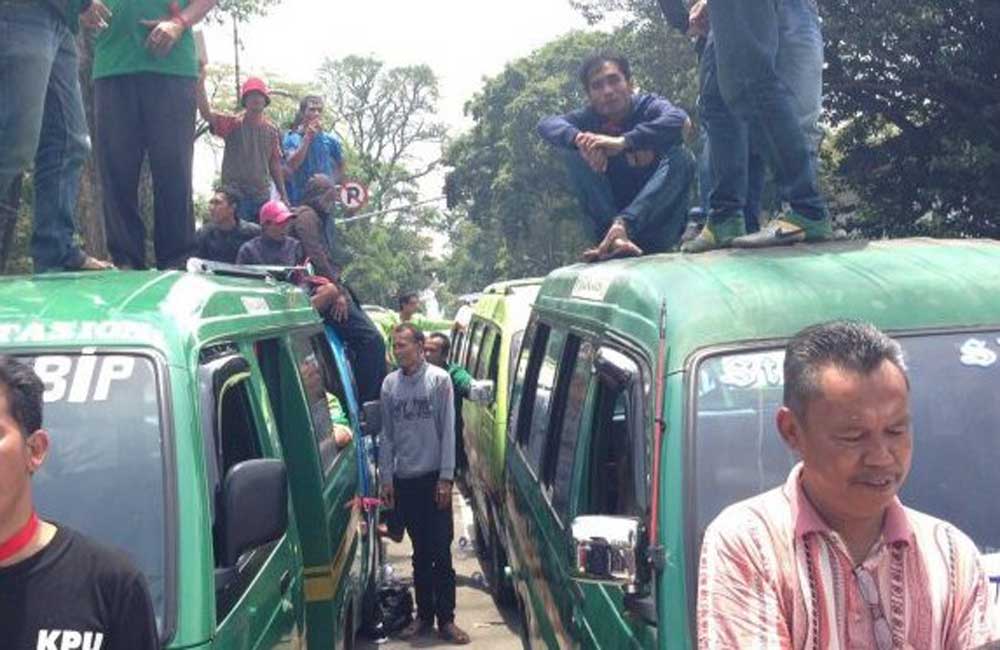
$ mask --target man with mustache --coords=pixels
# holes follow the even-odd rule
[[[910,470],[913,435],[910,418],[909,385],[899,345],[869,323],[839,321],[812,326],[797,334],[787,346],[784,364],[784,403],[777,415],[777,427],[785,443],[801,457],[784,485],[725,509],[707,529],[702,546],[697,609],[699,649],[746,648],[772,649],[859,648],[882,650],[905,648],[961,650],[976,647],[1000,636],[998,613],[992,610],[991,596],[976,546],[966,535],[948,523],[903,506],[896,496]]]

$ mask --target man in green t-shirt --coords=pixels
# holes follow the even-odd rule
[[[454,323],[452,320],[430,318],[420,313],[421,301],[417,292],[409,291],[400,294],[398,298],[399,312],[386,312],[372,315],[372,319],[381,330],[383,337],[386,342],[387,360],[391,366],[395,366],[395,362],[392,356],[392,333],[395,327],[405,322],[413,325],[419,330],[425,333],[450,330]]]
[[[439,332],[434,332],[425,339],[424,346],[425,361],[446,370],[450,376],[453,388],[455,417],[456,445],[455,457],[456,461],[456,474],[461,475],[467,467],[468,463],[464,449],[462,411],[463,398],[468,398],[473,379],[469,372],[458,363],[449,363],[448,359],[451,342],[447,335]]]
[[[195,89],[200,70],[191,28],[211,10],[217,0],[92,0],[105,5],[110,13],[105,30],[98,36],[95,46],[93,73],[95,91],[96,155],[103,193],[103,203],[109,249],[116,264],[126,268],[145,268],[145,229],[139,212],[138,185],[143,159],[148,155],[154,194],[154,249],[158,268],[181,267],[193,245],[192,170],[196,102]]]

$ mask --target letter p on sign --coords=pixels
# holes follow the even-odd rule
[[[354,211],[361,209],[367,202],[369,197],[367,188],[359,182],[353,181],[346,181],[341,185],[340,194],[340,199],[342,204],[347,210]]]

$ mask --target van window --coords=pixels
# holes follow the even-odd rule
[[[226,473],[233,467],[243,461],[261,458],[261,434],[254,415],[250,392],[249,378],[240,378],[225,382],[216,398],[218,411],[214,434],[216,458],[207,461],[215,463],[221,483],[215,488],[216,511],[221,513],[220,502]],[[236,562],[236,577],[216,586],[216,599],[217,621],[221,623],[254,581],[274,546],[273,543],[249,551]],[[223,533],[220,518],[213,521],[213,542],[217,567],[222,568]]]
[[[543,489],[549,497],[556,513],[565,521],[568,514],[576,445],[591,378],[592,356],[592,345],[571,335],[566,344],[561,365],[555,403],[551,417],[541,476]]]
[[[469,336],[469,347],[468,354],[465,360],[464,366],[470,374],[474,373],[478,359],[485,327],[483,322],[478,320],[474,320],[471,327],[471,332]]]
[[[968,535],[984,554],[1000,553],[1000,522],[994,500],[979,497],[992,491],[1000,461],[1000,400],[995,399],[1000,389],[1000,331],[910,335],[897,337],[905,352],[910,382],[910,402],[914,440],[912,468],[899,495],[905,505],[951,522]],[[775,429],[775,413],[782,403],[784,353],[780,348],[718,355],[702,359],[693,376],[697,382],[693,425],[695,506],[698,541],[709,523],[725,506],[781,484],[796,461]]]
[[[595,514],[633,516],[642,516],[646,505],[647,451],[642,417],[641,378],[622,386],[598,373],[597,392],[592,423],[592,433],[587,466],[587,485],[586,496],[581,505],[582,514]]]
[[[476,379],[489,379],[490,369],[494,364],[499,343],[499,332],[493,327],[488,325],[484,327],[484,333],[479,356],[473,374]]]
[[[535,390],[527,441],[527,461],[536,473],[540,472],[542,458],[548,436],[550,414],[556,397],[555,389],[563,348],[567,338],[565,332],[558,330],[550,330],[544,356],[540,365],[535,383]]]
[[[531,372],[533,366],[540,362],[548,336],[548,328],[544,323],[531,322],[525,332],[522,353],[518,359],[516,369],[513,373],[512,390],[510,396],[510,420],[511,424],[508,428],[508,434],[511,440],[523,444],[527,439],[526,425],[522,425],[522,421],[527,422],[525,411],[531,410],[526,401],[525,409],[521,409],[521,396],[527,394],[533,394],[533,385],[528,384],[529,376],[533,378],[537,375],[537,367]]]
[[[325,336],[322,332],[312,334],[300,332],[291,336],[293,352],[299,377],[309,405],[310,417],[323,471],[325,476],[333,469],[339,453],[335,433],[335,426],[349,426],[346,397],[343,384]]]

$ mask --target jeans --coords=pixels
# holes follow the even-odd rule
[[[153,183],[154,241],[156,264],[159,268],[182,268],[194,245],[194,226],[192,200],[192,167],[195,125],[195,79],[154,73],[137,73],[96,79],[95,86],[96,149],[101,181],[109,250],[116,264],[138,268],[146,268],[145,251],[146,228],[140,216],[138,190],[142,164],[147,155]]]
[[[355,295],[351,292],[347,317],[344,321],[336,321],[331,318],[326,318],[326,323],[331,326],[346,346],[350,356],[361,403],[380,399],[382,383],[386,374],[386,360],[385,342],[380,331],[362,309]]]
[[[782,198],[796,212],[806,218],[820,220],[828,217],[825,203],[819,192],[817,177],[817,156],[820,131],[817,123],[821,101],[822,67],[822,37],[814,0],[714,0],[708,4],[713,32],[702,63],[702,105],[711,140],[714,182],[713,193],[719,190],[711,208],[715,214],[742,211],[746,193],[740,202],[740,189],[747,186],[750,130],[773,166]]]
[[[90,142],[79,83],[77,52],[74,37],[64,22],[45,3],[25,4],[0,4],[0,116],[0,197],[5,197],[14,179],[27,170],[34,158],[35,210],[30,250],[36,272],[79,267],[86,257],[73,239],[76,232],[74,217],[82,168],[90,150]]]
[[[394,486],[397,512],[411,540],[413,549],[413,575],[418,619],[430,624],[436,616],[439,629],[453,621],[456,601],[456,578],[450,548],[454,532],[452,507],[442,510],[436,507],[435,496],[438,474],[434,472],[420,477],[407,479],[394,478]]]
[[[252,223],[258,224],[260,210],[267,201],[267,199],[262,200],[252,197],[240,197],[238,201],[236,211],[238,216],[243,220]]]
[[[764,159],[751,145],[749,149],[749,158],[747,162],[747,184],[740,198],[735,200],[743,205],[742,209],[745,225],[745,230],[749,233],[759,231],[759,216],[761,212],[763,194],[766,178],[766,165]],[[699,206],[702,210],[703,220],[711,211],[711,195],[713,188],[713,175],[711,167],[711,144],[708,137],[707,127],[703,125],[698,143],[700,154],[698,160]]]
[[[686,224],[689,194],[695,170],[694,157],[681,145],[676,145],[660,156],[655,168],[646,183],[628,205],[621,209],[617,205],[608,176],[594,171],[575,149],[563,151],[563,158],[568,170],[571,182],[583,210],[591,220],[594,239],[600,242],[617,215],[624,219],[630,238],[646,253],[660,253],[671,249],[678,241]]]

